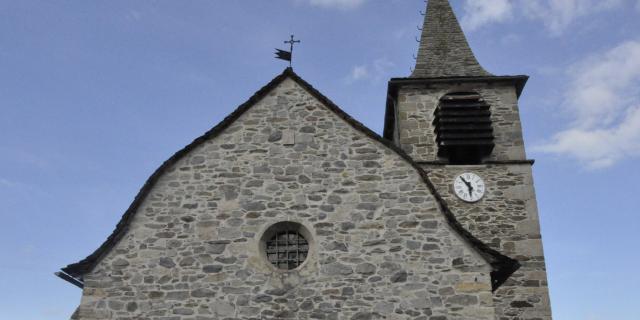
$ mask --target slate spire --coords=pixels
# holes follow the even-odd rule
[[[450,4],[448,0],[429,0],[425,17],[416,64],[411,77],[416,78],[447,77],[480,76],[491,76],[477,61],[470,47]]]

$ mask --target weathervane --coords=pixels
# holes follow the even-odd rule
[[[294,44],[302,42],[299,40],[294,40],[294,35],[290,35],[290,40],[286,41],[283,42],[286,44],[290,44],[290,51],[281,50],[276,48],[276,57],[277,59],[281,59],[287,61],[289,61],[290,67],[291,69],[292,65],[292,57]]]

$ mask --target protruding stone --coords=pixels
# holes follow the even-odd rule
[[[510,306],[514,308],[533,308],[534,306],[530,303],[526,301],[515,301],[511,302]]]
[[[166,268],[172,268],[176,266],[176,265],[172,259],[167,257],[161,257],[159,261],[159,265]]]
[[[397,272],[391,276],[390,281],[393,283],[405,282],[407,279],[407,273],[405,270]]]
[[[203,266],[203,272],[208,273],[219,273],[224,268],[220,265],[205,265],[207,266]]]
[[[129,312],[135,312],[138,308],[138,306],[136,302],[128,302],[126,305],[126,310]]]
[[[455,295],[446,299],[447,303],[466,306],[471,305],[477,304],[479,299],[475,296],[471,295]]]
[[[201,164],[205,162],[205,157],[203,156],[197,155],[193,157],[192,156],[190,163],[193,165],[197,165]]]
[[[266,206],[262,203],[260,202],[251,201],[243,203],[242,202],[241,207],[244,209],[248,211],[261,211],[266,209]]]
[[[220,254],[224,252],[227,244],[223,242],[213,242],[215,243],[210,243],[207,247],[207,252],[211,254]]]
[[[350,267],[346,265],[339,263],[331,263],[326,265],[325,265],[323,269],[327,274],[332,275],[348,275],[353,273],[353,269]]]
[[[361,263],[356,266],[356,273],[367,275],[375,273],[376,269],[376,266],[370,263]]]
[[[128,266],[129,264],[130,263],[126,260],[121,258],[116,260],[111,264],[115,267],[113,268],[123,268]]]
[[[373,319],[373,314],[369,312],[358,312],[350,319],[355,320],[369,320]]]
[[[201,288],[191,291],[191,296],[195,298],[205,298],[214,297],[216,296],[216,292],[210,289],[206,288]]]
[[[373,240],[370,240],[366,241],[362,244],[364,247],[373,246],[381,245],[386,243],[386,240],[384,239],[377,239]]]
[[[282,138],[282,132],[280,131],[275,131],[269,136],[268,141],[271,142],[276,142],[281,140]]]
[[[344,243],[333,241],[326,246],[326,250],[331,251],[338,251],[347,252],[348,250],[347,245]]]
[[[270,295],[264,294],[258,294],[260,295],[256,295],[253,300],[258,303],[263,303],[272,301],[273,299]]]

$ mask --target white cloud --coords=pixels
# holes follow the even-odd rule
[[[528,0],[524,1],[508,0],[465,0],[464,7],[464,15],[462,19],[465,26],[472,30],[479,28],[486,24],[503,22],[515,16],[520,16],[543,23],[547,29],[554,35],[562,34],[573,22],[581,18],[607,10],[620,7],[624,2],[624,0]]]
[[[553,34],[558,35],[562,33],[566,28],[576,20],[580,18],[617,7],[623,4],[623,0],[528,0],[523,2],[521,7],[524,11],[525,15],[531,18],[541,21]]]
[[[571,111],[577,115],[577,121],[585,127],[599,123],[609,125],[619,117],[621,109],[630,104],[638,101],[639,95],[638,80],[640,80],[640,41],[628,41],[614,48],[603,54],[599,54],[589,57],[570,68],[569,73],[572,79],[565,100]]]
[[[362,5],[366,0],[307,0],[311,5],[320,7],[329,8],[335,8],[344,10],[353,9],[358,7]]]
[[[561,108],[572,119],[567,127],[562,131],[554,135],[550,141],[534,148],[538,151],[568,156],[576,159],[590,168],[600,168],[610,166],[623,159],[640,156],[640,41],[628,41],[604,53],[591,56],[573,66],[569,71],[570,81]]]
[[[595,169],[608,167],[625,158],[640,156],[640,104],[630,109],[623,121],[616,126],[600,128],[570,128],[555,135],[549,144],[537,147],[536,150],[543,152],[565,155],[578,160],[591,169]]]
[[[466,13],[463,17],[462,22],[465,27],[470,30],[474,30],[483,25],[492,22],[502,22],[512,17],[513,11],[512,3],[508,0],[467,0],[464,4],[464,9]]]
[[[389,77],[388,73],[394,65],[394,63],[385,58],[379,58],[370,63],[362,65],[355,66],[350,73],[345,79],[346,83],[351,84],[358,81],[368,80],[372,82],[377,82],[381,80]]]
[[[366,78],[369,74],[368,68],[364,65],[360,65],[362,66],[355,66],[352,71],[350,76],[348,77],[353,81],[357,81]]]

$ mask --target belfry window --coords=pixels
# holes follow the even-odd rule
[[[275,267],[282,270],[292,270],[297,268],[304,263],[309,254],[309,243],[307,239],[304,235],[308,233],[302,225],[291,222],[282,222],[274,225],[267,229],[262,238],[262,248],[268,262]]]
[[[451,164],[475,164],[480,163],[482,159],[490,155],[494,147],[494,140],[490,107],[478,93],[472,92],[458,92],[447,94],[440,99],[439,105],[436,109],[433,123],[435,130],[439,157],[447,158]]]

